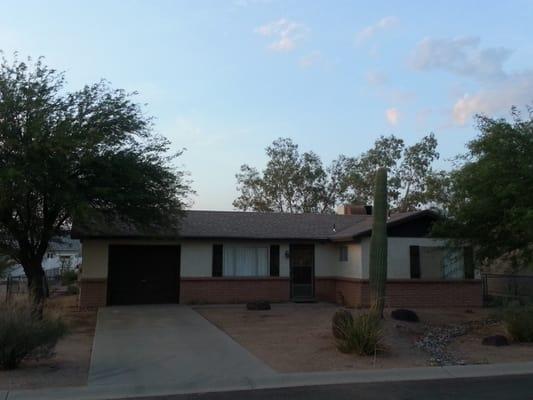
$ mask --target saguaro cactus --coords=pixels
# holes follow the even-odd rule
[[[370,282],[370,297],[373,311],[382,318],[385,302],[385,291],[387,276],[387,252],[388,248],[387,239],[387,230],[386,226],[387,218],[387,172],[386,168],[379,168],[376,173],[374,194],[373,217],[373,223],[370,247],[369,274]]]

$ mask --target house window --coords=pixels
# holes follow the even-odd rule
[[[473,248],[470,246],[463,248],[464,262],[464,271],[465,279],[474,279],[475,277],[474,259],[474,255]]]
[[[465,271],[465,263],[466,259],[461,248],[457,248],[441,246],[411,246],[411,277],[414,278],[445,280],[452,280],[469,278],[472,274],[472,269]]]
[[[420,256],[420,247],[418,246],[410,246],[410,275],[411,279],[418,279],[421,277]]]
[[[340,246],[339,249],[339,261],[343,262],[347,262],[348,260],[348,247],[346,246]]]
[[[271,250],[267,247],[246,247],[224,246],[223,249],[223,276],[270,276],[269,252]]]

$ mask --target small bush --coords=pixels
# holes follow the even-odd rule
[[[532,305],[527,307],[516,307],[507,309],[503,313],[503,318],[507,331],[515,341],[522,342],[533,342],[533,309]]]
[[[354,322],[352,314],[346,310],[338,310],[334,315],[332,319],[332,332],[335,339],[344,339],[344,336],[348,330],[349,326],[351,326]]]
[[[343,328],[339,338],[336,339],[336,345],[339,351],[346,353],[355,353],[359,355],[371,355],[385,351],[383,343],[383,332],[381,326],[381,320],[373,314],[363,314],[354,319],[352,323],[347,325]]]
[[[77,272],[74,270],[65,270],[61,275],[61,284],[64,286],[68,286],[73,284],[77,282]]]
[[[58,317],[46,316],[39,320],[32,315],[32,307],[27,303],[17,303],[11,302],[0,305],[0,368],[5,369],[13,369],[18,367],[23,360],[28,359],[39,359],[51,357],[57,341],[67,333],[67,329],[65,323]]]

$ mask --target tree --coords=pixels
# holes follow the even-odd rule
[[[434,135],[430,134],[411,146],[406,146],[403,140],[393,135],[379,138],[371,149],[356,157],[341,155],[325,169],[319,156],[312,152],[299,153],[298,146],[291,139],[281,138],[276,140],[265,150],[269,159],[265,170],[261,173],[255,168],[245,164],[236,176],[240,195],[233,203],[234,207],[243,210],[289,212],[331,212],[339,202],[347,202],[364,205],[373,203],[375,173],[380,167],[387,168],[389,172],[388,188],[388,201],[394,211],[410,211],[432,202],[438,202],[441,198],[440,188],[442,171],[433,171],[432,164],[439,156],[437,150],[437,141]]]
[[[300,213],[305,212],[331,212],[341,197],[346,180],[344,176],[349,159],[342,156],[333,162],[328,168],[324,168],[320,157],[312,152],[299,153],[298,146],[289,138],[279,138],[266,148],[266,153],[269,159],[265,168],[261,173],[255,168],[245,164],[241,166],[240,171],[236,176],[240,195],[233,203],[234,207],[245,211],[250,210],[265,212],[271,211]]]
[[[41,263],[51,239],[70,227],[73,219],[120,216],[125,222],[141,226],[160,223],[178,218],[189,188],[183,172],[175,170],[172,163],[179,154],[167,155],[169,141],[153,133],[151,120],[132,99],[133,94],[113,89],[103,81],[72,92],[67,91],[63,74],[46,66],[42,60],[10,63],[3,57],[0,67],[0,251],[21,264],[27,277],[36,311],[42,313],[44,272]]]
[[[376,171],[375,178],[375,190],[373,210],[373,221],[370,245],[369,268],[369,284],[372,308],[376,315],[382,318],[385,304],[385,300],[387,273],[387,256],[388,252],[387,231],[387,215],[388,211],[387,202],[387,168],[381,167]]]
[[[533,150],[533,120],[531,111],[528,119],[524,120],[514,109],[512,121],[481,116],[477,116],[479,135],[467,145],[468,153],[461,157],[462,164],[448,176],[447,194],[444,211],[446,218],[434,228],[434,235],[449,237],[458,242],[474,245],[476,257],[479,262],[490,262],[503,257],[509,259],[514,269],[528,265],[532,261],[533,225],[533,168],[532,160]]]
[[[414,210],[427,203],[433,201],[433,197],[438,195],[437,186],[433,186],[431,191],[427,189],[430,181],[434,182],[438,173],[432,169],[432,162],[440,157],[436,149],[438,144],[434,134],[430,134],[411,146],[406,146],[403,140],[392,135],[387,137],[381,136],[375,143],[373,148],[351,161],[351,169],[348,174],[347,191],[346,198],[353,203],[364,204],[371,204],[373,200],[374,186],[374,177],[378,168],[387,168],[389,172],[388,187],[388,201],[392,209],[402,212]]]

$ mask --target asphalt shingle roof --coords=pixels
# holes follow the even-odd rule
[[[361,235],[370,234],[372,223],[372,216],[368,215],[307,214],[269,213],[230,211],[202,211],[191,210],[185,211],[179,225],[172,229],[153,231],[149,233],[140,231],[130,225],[118,222],[112,223],[95,222],[81,226],[74,224],[71,237],[80,238],[140,238],[144,237],[163,238],[218,238],[241,239],[289,239],[296,240],[300,239],[315,240],[348,240]],[[388,223],[396,224],[427,214],[426,210],[392,215]]]

